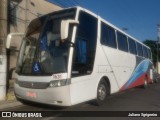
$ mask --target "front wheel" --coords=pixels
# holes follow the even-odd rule
[[[107,97],[109,94],[109,89],[108,85],[105,80],[101,80],[98,86],[97,91],[96,105],[100,106],[101,105],[106,101]]]

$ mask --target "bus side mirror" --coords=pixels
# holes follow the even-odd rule
[[[61,23],[61,40],[66,40],[68,37],[69,32],[69,28],[70,24],[72,24],[76,25],[80,23],[78,21],[69,19],[70,20],[62,20]]]
[[[24,34],[25,33],[11,33],[9,34],[8,35],[6,41],[6,48],[9,49],[14,49],[14,51],[17,47],[17,43],[20,44],[18,40],[17,39],[19,38],[16,37],[22,37],[18,39],[21,39],[21,41]],[[14,38],[14,39],[13,40],[13,38]]]

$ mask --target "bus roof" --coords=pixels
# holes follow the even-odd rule
[[[107,24],[116,30],[122,33],[128,37],[129,37],[137,42],[141,44],[149,49],[151,48],[146,45],[142,43],[142,42],[135,38],[130,35],[117,27],[108,21],[104,19],[100,16],[94,13],[89,10],[79,6],[75,6],[73,7],[66,8],[59,10],[53,12],[61,11],[69,9],[75,8],[80,11],[81,10],[89,14],[90,14],[98,19],[103,22]],[[45,15],[39,16],[41,17],[46,16],[53,13],[52,11],[51,13],[49,13]]]
[[[76,6],[74,7],[80,10],[84,11],[90,14],[98,19],[101,19],[99,20],[107,24],[112,27],[116,30],[124,34],[128,37],[129,37],[137,42],[150,49],[151,48],[146,45],[142,43],[142,42],[135,38],[130,35],[117,27],[108,21],[102,18],[101,16],[97,15],[89,10],[88,10],[84,8],[79,6]]]

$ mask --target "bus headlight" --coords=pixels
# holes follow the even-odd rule
[[[68,80],[64,79],[66,80],[55,80],[50,82],[49,87],[56,87],[65,86],[66,85],[66,81]]]

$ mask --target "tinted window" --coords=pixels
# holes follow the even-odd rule
[[[136,44],[134,40],[130,38],[128,39],[129,45],[129,49],[130,53],[137,55]]]
[[[116,40],[115,37],[116,39],[115,34],[115,30],[109,26],[105,25],[107,24],[102,23],[101,26],[101,42],[102,44],[113,48],[117,48]]]
[[[147,49],[148,53],[148,58],[151,59],[151,50],[149,49]]]
[[[127,37],[126,36],[119,32],[117,32],[118,48],[120,49],[120,50],[128,52],[128,50]]]
[[[142,45],[139,43],[137,43],[137,48],[138,54],[139,56],[143,56],[143,52]]]
[[[146,47],[144,45],[143,48],[143,56],[146,58],[148,58],[148,52]]]
[[[76,38],[75,42],[74,53],[72,67],[72,77],[82,76],[84,75],[91,74],[92,70],[93,70],[95,55],[96,50],[97,34],[97,22],[98,22],[96,18],[91,15],[81,11],[79,17],[79,24],[77,30]]]

